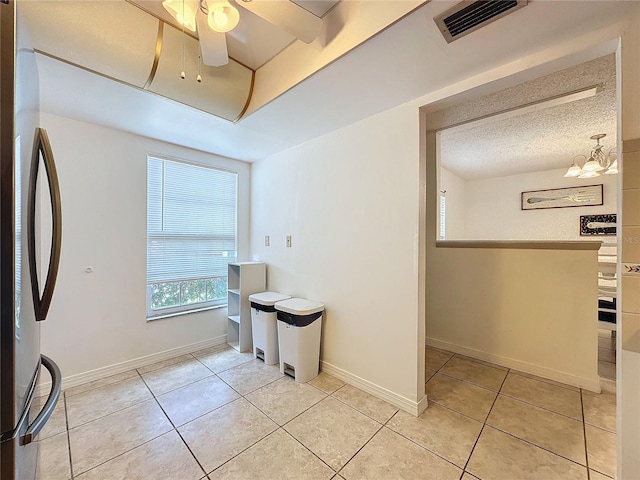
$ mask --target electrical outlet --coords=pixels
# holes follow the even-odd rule
[[[270,246],[270,239],[269,235],[266,235],[265,238],[264,243],[266,247]]]
[[[291,240],[291,236],[289,235],[287,236],[286,237],[286,247],[291,247],[292,245]]]

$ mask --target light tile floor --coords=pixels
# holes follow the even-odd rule
[[[39,480],[138,479],[198,480],[205,479],[367,479],[505,480],[604,479],[615,474],[615,394],[596,394],[428,347],[426,355],[429,408],[418,418],[324,373],[304,385],[280,374],[278,368],[224,346],[187,355],[64,391],[54,415],[40,435],[41,456]]]

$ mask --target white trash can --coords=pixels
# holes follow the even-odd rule
[[[274,306],[276,302],[292,298],[288,295],[284,295],[276,292],[263,292],[249,295],[249,299],[251,307],[251,314],[254,358],[259,358],[264,360],[265,364],[273,365],[278,363],[278,339],[276,319],[276,311]]]
[[[294,377],[297,382],[307,382],[317,376],[319,372],[319,360],[322,320],[324,304],[299,298],[292,298],[276,303],[279,348],[280,372]]]

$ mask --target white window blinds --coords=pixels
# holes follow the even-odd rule
[[[440,196],[439,215],[439,239],[444,241],[446,234],[446,201],[445,192],[443,191]]]
[[[220,170],[156,158],[148,157],[147,222],[147,283],[170,282],[216,277],[227,277],[227,264],[236,260],[237,192],[237,174]]]

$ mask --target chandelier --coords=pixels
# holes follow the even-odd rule
[[[585,155],[578,155],[574,157],[573,162],[563,177],[591,178],[599,176],[602,174],[618,174],[617,154],[613,148],[606,156],[602,151],[603,147],[600,143],[600,139],[604,138],[607,134],[597,134],[590,137],[592,140],[596,140],[597,144],[593,148],[588,159]],[[581,168],[577,162],[580,157],[586,159],[584,164]]]

